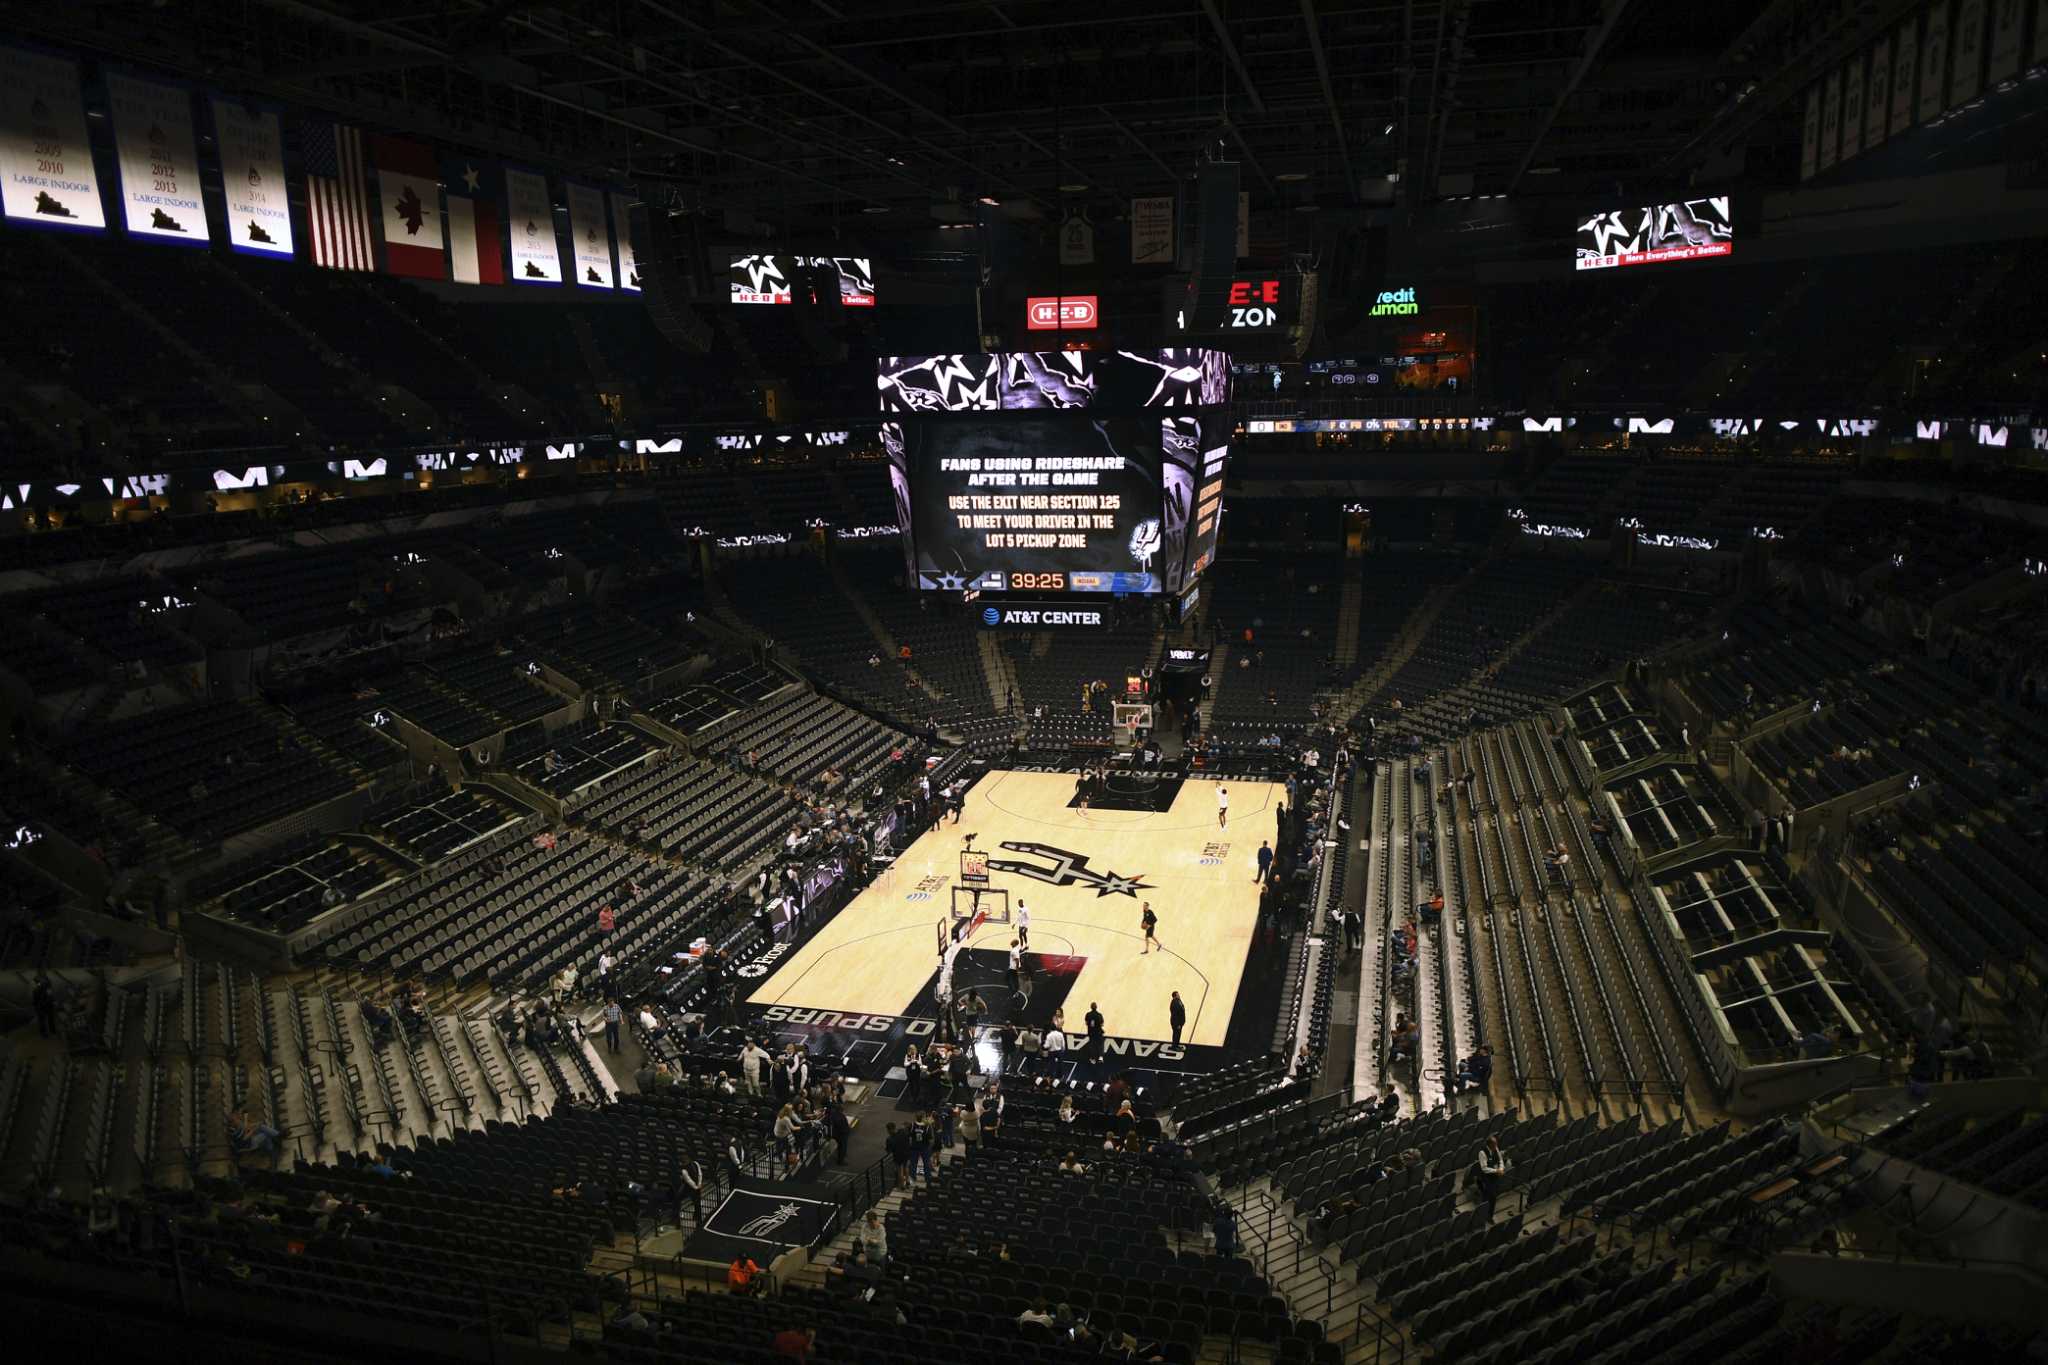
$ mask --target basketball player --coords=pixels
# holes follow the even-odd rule
[[[1030,918],[1028,910],[1023,900],[1019,899],[1016,904],[1015,913],[1015,929],[1019,943],[1028,952],[1029,950],[1029,936]]]
[[[1155,935],[1158,919],[1148,901],[1143,903],[1141,926],[1143,934],[1143,944],[1142,953],[1149,954],[1154,947],[1163,947],[1157,940]]]
[[[1019,994],[1022,950],[1018,940],[1013,939],[1009,945],[1006,984],[1012,994]]]
[[[1092,773],[1084,769],[1077,782],[1076,798],[1077,802],[1077,810],[1084,814],[1088,811],[1092,785]]]
[[[1227,788],[1219,783],[1217,790],[1218,814],[1218,822],[1219,828],[1226,828],[1229,800]]]

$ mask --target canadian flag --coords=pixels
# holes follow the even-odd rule
[[[434,153],[428,146],[406,140],[379,135],[371,137],[372,162],[377,174],[387,271],[392,274],[437,279],[448,277],[438,175]]]
[[[500,285],[505,283],[500,213],[493,197],[483,188],[486,183],[496,183],[485,164],[475,161],[450,162],[447,177],[447,219],[452,278],[458,283]]]

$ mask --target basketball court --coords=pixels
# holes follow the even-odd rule
[[[984,996],[993,1017],[1045,1024],[1062,1008],[1068,1033],[1079,1036],[1090,1001],[1100,1004],[1109,1034],[1140,1040],[1170,1040],[1170,994],[1178,990],[1188,1013],[1182,1044],[1223,1047],[1258,921],[1257,848],[1274,837],[1284,788],[1272,783],[1228,779],[1229,824],[1217,827],[1217,781],[1138,770],[1112,772],[1087,809],[1078,808],[1075,774],[992,770],[968,791],[962,817],[925,831],[887,871],[775,968],[747,1001],[750,1006],[928,1018],[944,985]],[[1021,904],[1029,909],[1029,951],[1018,990],[1009,987],[1008,958]],[[1146,954],[1140,919],[1146,901],[1158,915],[1158,947]],[[941,982],[942,954],[958,938],[950,983]],[[986,888],[970,884],[985,867]]]

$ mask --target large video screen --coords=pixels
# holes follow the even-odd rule
[[[731,256],[729,267],[729,301],[736,304],[789,304],[793,302],[792,291],[796,276],[805,271],[830,269],[837,277],[840,304],[851,307],[872,307],[877,300],[870,258],[797,256],[762,254]]]
[[[1166,545],[1162,529],[1159,418],[1040,413],[1027,416],[997,414],[904,424],[901,438],[913,529],[914,563],[920,588],[951,591],[1157,593],[1182,547]]]
[[[1576,268],[1581,271],[1732,255],[1733,227],[1727,195],[1597,213],[1579,223],[1576,239]]]

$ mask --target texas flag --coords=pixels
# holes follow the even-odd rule
[[[430,146],[379,134],[371,138],[371,160],[377,176],[387,271],[392,274],[434,279],[448,278],[436,158]]]
[[[501,285],[505,283],[501,215],[493,192],[485,187],[499,183],[492,166],[479,159],[453,159],[446,163],[448,237],[453,279],[458,283]]]

